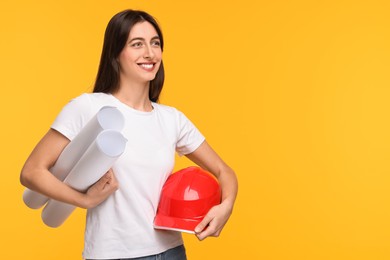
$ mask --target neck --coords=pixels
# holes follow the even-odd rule
[[[127,82],[121,82],[119,89],[113,95],[123,103],[134,109],[141,111],[150,112],[153,108],[151,102],[149,98],[149,82],[140,84],[133,83]]]

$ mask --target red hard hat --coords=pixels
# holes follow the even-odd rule
[[[156,217],[154,221],[154,227],[160,229],[165,229],[193,233],[195,228],[202,220],[210,209],[214,206],[220,204],[221,200],[221,190],[218,182],[215,177],[206,171],[196,166],[192,166],[178,171],[169,176],[161,191],[161,195]]]

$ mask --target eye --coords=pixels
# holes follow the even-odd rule
[[[161,45],[160,41],[159,40],[155,40],[151,42],[152,47],[153,46],[160,47]]]
[[[140,42],[135,42],[131,44],[131,47],[133,47],[137,48],[142,47],[143,43],[142,45],[142,42],[138,41]]]

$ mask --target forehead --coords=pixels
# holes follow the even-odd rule
[[[134,38],[139,38],[137,37],[148,39],[146,38],[151,38],[157,36],[158,36],[158,34],[152,24],[146,21],[144,21],[135,24],[130,31],[129,35],[129,39]]]

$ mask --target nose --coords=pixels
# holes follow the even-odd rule
[[[146,44],[148,45],[145,45],[144,56],[145,59],[153,59],[155,55],[155,54],[151,45],[150,44]]]

